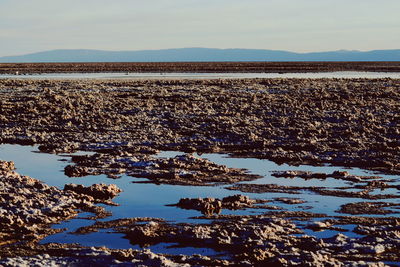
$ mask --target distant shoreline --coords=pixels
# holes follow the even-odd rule
[[[0,63],[0,74],[29,74],[52,73],[127,73],[131,72],[138,73],[159,73],[163,72],[174,73],[299,73],[348,71],[371,72],[400,72],[400,61],[395,62],[134,62],[130,63],[122,62],[108,62],[96,63],[92,62],[80,63]]]

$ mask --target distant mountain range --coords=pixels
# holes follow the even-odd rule
[[[0,62],[4,63],[37,62],[195,62],[234,61],[400,61],[400,49],[394,50],[376,50],[363,52],[361,51],[352,51],[344,50],[325,52],[299,53],[276,50],[248,49],[224,49],[202,48],[180,48],[178,49],[148,50],[134,51],[119,51],[85,50],[78,49],[66,50],[53,50],[17,56],[0,57]]]

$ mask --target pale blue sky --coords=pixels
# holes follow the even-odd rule
[[[355,50],[400,49],[400,0],[236,0],[144,0],[140,1],[130,0],[0,0],[0,56],[21,54],[54,49],[73,49],[134,50],[191,47],[230,48],[251,48],[285,50],[300,52],[337,50],[342,49]]]

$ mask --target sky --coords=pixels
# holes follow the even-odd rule
[[[220,0],[51,0],[0,0],[0,56],[18,55],[56,49],[141,50],[192,47],[225,48],[246,48],[284,50],[299,52],[345,50],[400,49],[400,0]]]

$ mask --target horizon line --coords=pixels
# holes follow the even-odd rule
[[[381,49],[363,50],[349,49],[325,50],[321,51],[301,52],[297,52],[289,50],[270,49],[264,48],[223,48],[201,47],[178,47],[176,48],[172,48],[150,49],[126,50],[114,50],[102,49],[80,48],[61,48],[45,50],[42,50],[34,52],[30,52],[22,54],[16,54],[12,55],[0,56],[0,58],[9,57],[16,57],[23,56],[40,53],[56,51],[85,51],[83,50],[92,51],[115,52],[131,52],[152,51],[174,50],[193,49],[202,49],[225,50],[254,50],[275,51],[286,52],[298,54],[322,53],[335,52],[364,52],[381,51],[400,50],[400,48],[396,49]]]

